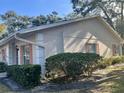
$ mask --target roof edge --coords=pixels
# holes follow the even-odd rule
[[[28,33],[31,32],[38,30],[44,30],[45,29],[54,27],[63,25],[71,23],[76,22],[83,20],[87,20],[99,17],[97,14],[97,16],[95,15],[96,16],[83,17],[78,18],[65,21],[62,21],[50,24],[43,25],[39,26],[26,29],[20,30],[19,33],[22,34]]]
[[[117,31],[112,28],[109,23],[106,22],[105,19],[104,20],[101,16],[97,16],[97,17],[106,27],[110,29],[111,33],[117,37],[115,38],[118,38],[122,43],[124,41],[121,37],[117,32]]]

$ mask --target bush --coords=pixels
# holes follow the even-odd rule
[[[114,57],[113,56],[111,65],[122,63],[124,62],[123,57],[121,56],[117,56],[119,57]]]
[[[8,76],[12,78],[14,80],[21,85],[26,88],[31,88],[36,86],[40,83],[40,79],[41,69],[40,65],[11,65],[13,66],[8,66],[7,71]]]
[[[108,66],[117,64],[122,63],[124,63],[124,56],[114,56],[109,58],[105,58],[98,64],[97,68],[103,69],[107,67]]]
[[[3,62],[0,62],[0,73],[5,72],[6,72],[7,65]]]
[[[63,72],[64,72],[65,75],[73,78],[82,74],[87,74],[89,77],[92,73],[92,72],[97,64],[98,64],[98,60],[102,58],[98,55],[93,53],[61,53],[63,54],[58,54],[50,57],[46,59],[46,67],[47,73],[51,74],[52,72],[52,74],[55,73],[54,76],[55,74],[59,75],[61,70]]]

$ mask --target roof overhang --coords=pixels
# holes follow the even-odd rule
[[[7,37],[1,40],[0,41],[0,46],[2,46],[9,42],[10,40],[14,39],[14,37],[15,33],[11,34]]]

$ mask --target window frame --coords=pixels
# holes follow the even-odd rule
[[[94,53],[99,54],[99,44],[97,43],[86,43],[85,48],[86,46],[86,53]],[[93,50],[91,50],[95,52],[90,52],[89,45],[96,45],[95,46],[95,51]],[[92,46],[92,47],[93,47],[94,46]]]
[[[21,46],[21,52],[20,50],[21,54],[20,52],[21,56],[21,64],[32,64],[32,55],[33,57],[32,52],[32,45],[28,44],[30,45],[25,45]],[[27,51],[29,51],[28,55],[29,59],[29,62],[26,62],[26,56],[27,58],[26,49],[30,49]]]

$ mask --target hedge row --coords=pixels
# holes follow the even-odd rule
[[[0,62],[0,73],[5,72],[6,72],[7,65],[3,62]]]
[[[82,75],[80,74],[85,74],[89,76],[91,75],[94,70],[94,69],[98,63],[101,58],[98,54],[90,53],[61,53],[63,54],[58,54],[50,57],[46,59],[46,68],[48,75],[55,77],[52,75],[57,75],[55,74],[59,75],[60,73],[61,72],[62,72],[67,76],[74,78],[77,76]]]
[[[8,66],[7,71],[8,76],[15,80],[15,81],[21,85],[26,88],[31,88],[36,86],[40,83],[40,79],[41,69],[40,65],[11,65],[13,66]]]

